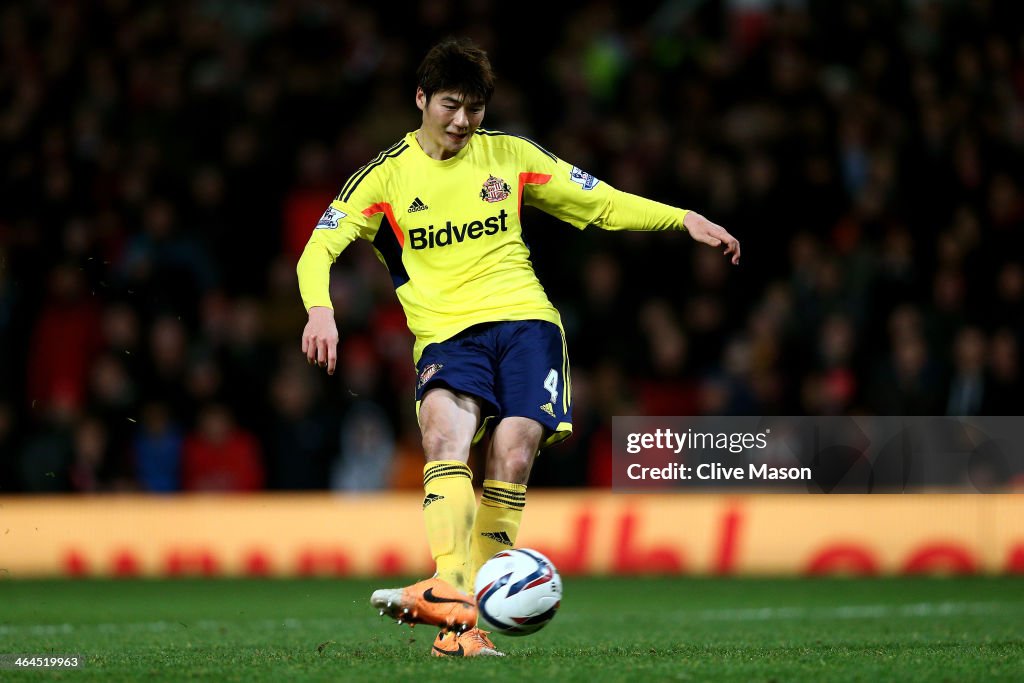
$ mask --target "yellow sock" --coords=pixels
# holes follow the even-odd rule
[[[431,553],[436,563],[438,577],[464,592],[471,593],[469,562],[470,554],[470,535],[473,527],[475,512],[475,496],[472,485],[472,472],[466,464],[453,460],[428,462],[424,467],[424,491],[423,510]]]
[[[483,491],[472,534],[471,553],[471,568],[469,579],[470,592],[477,571],[488,559],[501,550],[514,547],[520,525],[525,504],[526,485],[486,479],[483,483]]]

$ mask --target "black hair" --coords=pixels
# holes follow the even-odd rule
[[[471,40],[463,38],[448,38],[430,48],[417,70],[417,86],[422,89],[428,101],[434,93],[445,91],[457,92],[468,98],[488,103],[494,91],[494,75],[486,52],[474,44]]]

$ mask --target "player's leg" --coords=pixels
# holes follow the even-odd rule
[[[485,472],[486,479],[508,482],[522,485],[526,484],[535,458],[539,450],[545,427],[533,419],[525,417],[511,416],[502,419],[496,427],[489,444]]]
[[[496,427],[489,447],[481,500],[477,512],[472,537],[472,578],[484,562],[502,549],[514,547],[526,501],[526,483],[544,433],[544,427],[532,419],[520,417],[510,417],[502,420]]]
[[[470,538],[475,512],[475,497],[472,485],[472,475],[466,463],[481,414],[479,402],[474,398],[437,386],[426,392],[421,402],[419,415],[425,455],[423,511],[430,550],[436,564],[436,576],[407,587],[376,590],[371,597],[371,605],[402,623],[424,623],[462,631],[476,624],[476,607],[465,587],[469,572]]]
[[[568,360],[561,328],[553,324],[537,320],[505,324],[506,331],[501,363],[498,369],[496,383],[501,419],[494,431],[489,448],[482,495],[472,536],[472,578],[485,561],[498,552],[515,545],[526,500],[526,486],[533,462],[540,448],[566,438],[571,432],[571,398],[569,386]]]
[[[499,550],[513,545],[520,525],[525,499],[526,484],[532,465],[545,434],[545,427],[533,419],[514,416],[502,419],[495,428],[489,443],[483,494],[477,514],[473,535],[475,545],[473,558],[472,573],[487,559]],[[432,655],[442,657],[504,656],[490,639],[487,632],[477,627],[461,633],[443,632],[438,635],[432,647]]]
[[[424,394],[419,415],[425,459],[423,512],[431,554],[436,564],[436,576],[462,592],[469,593],[470,536],[475,516],[476,501],[472,483],[472,473],[467,464],[470,448],[481,419],[481,407],[478,400],[468,395],[456,393],[444,387],[435,387]]]
[[[472,474],[467,465],[470,447],[482,431],[481,422],[494,413],[492,356],[486,349],[486,333],[472,329],[447,341],[430,345],[425,349],[418,365],[417,406],[425,456],[423,509],[429,545],[437,567],[437,576],[408,587],[375,591],[370,602],[384,613],[408,623],[425,623],[462,631],[476,624],[476,609],[470,594],[469,580],[471,571],[470,536],[475,516],[475,496],[472,486]]]

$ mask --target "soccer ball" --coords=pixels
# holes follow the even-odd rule
[[[479,614],[492,629],[506,635],[518,636],[531,634],[539,630],[553,618],[562,598],[562,581],[556,569],[549,559],[539,552],[529,549],[513,549],[497,553],[478,570],[474,588]]]

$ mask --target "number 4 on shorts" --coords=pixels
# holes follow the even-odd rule
[[[557,403],[558,393],[558,372],[554,369],[550,369],[543,383],[543,387],[549,392],[552,404]]]

